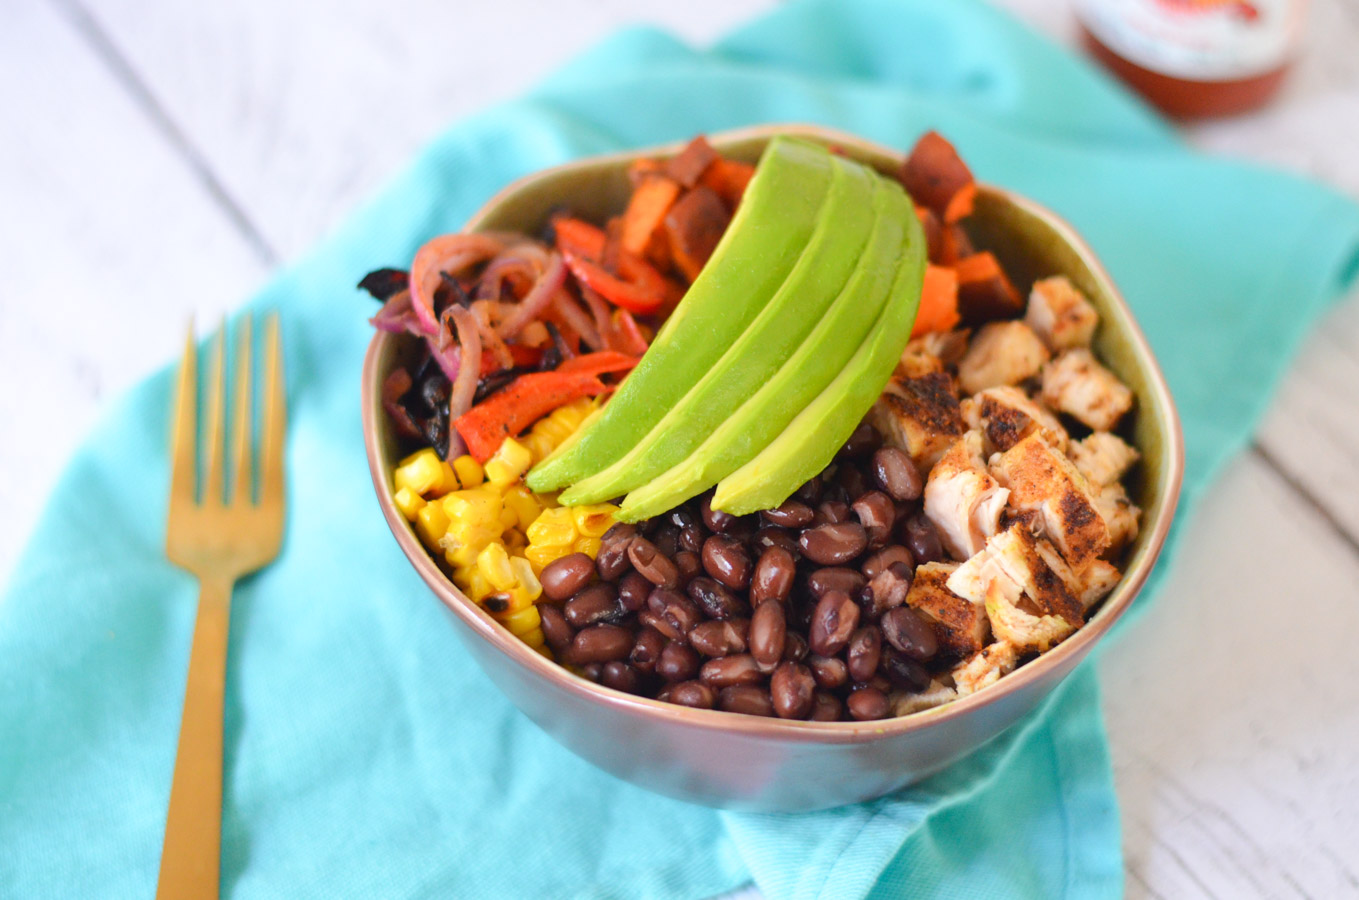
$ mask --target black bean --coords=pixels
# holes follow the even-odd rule
[[[685,681],[694,677],[699,669],[700,660],[698,654],[686,643],[679,641],[672,641],[663,648],[655,666],[655,673],[667,681],[675,682]]]
[[[883,692],[873,687],[862,687],[853,691],[849,696],[846,702],[849,714],[853,719],[861,721],[882,719],[887,716],[889,709],[888,699]]]
[[[914,558],[909,549],[901,545],[890,545],[869,556],[862,564],[861,569],[865,577],[870,581],[876,577],[889,566],[894,563],[902,563],[909,569],[913,571],[915,566]]]
[[[648,674],[655,671],[657,663],[666,644],[666,639],[657,629],[644,627],[638,633],[628,658],[630,663],[639,671]]]
[[[578,631],[569,650],[569,660],[577,665],[596,662],[601,663],[627,658],[632,648],[634,641],[632,633],[629,629],[610,624],[597,624]]]
[[[679,635],[678,639],[682,639],[702,620],[702,616],[697,607],[685,597],[677,592],[667,591],[667,597],[663,610],[658,613],[661,620],[672,628]],[[662,633],[671,633],[662,628]]]
[[[601,539],[601,545],[596,557],[595,566],[600,578],[606,581],[617,581],[631,566],[627,551],[631,542],[637,534],[637,529],[632,525],[625,523],[615,523]]]
[[[866,456],[876,450],[881,443],[881,439],[875,428],[869,422],[864,421],[857,426],[836,456],[848,458],[856,458]]]
[[[750,599],[753,604],[760,604],[767,600],[786,602],[791,592],[796,574],[796,565],[793,555],[787,550],[781,547],[770,547],[762,552],[755,567],[751,582]]]
[[[852,510],[867,533],[870,547],[881,547],[889,540],[895,520],[896,510],[892,499],[884,493],[877,491],[869,491],[859,496],[852,505]]]
[[[711,493],[703,496],[701,503],[701,517],[704,525],[711,531],[717,533],[725,533],[736,524],[738,517],[722,511],[711,509]]]
[[[688,597],[711,618],[718,619],[730,618],[750,614],[747,602],[733,593],[730,589],[711,578],[697,577],[690,582],[687,589]]]
[[[768,525],[758,529],[754,534],[750,542],[752,549],[755,553],[760,553],[772,547],[779,547],[795,557],[801,554],[797,540],[789,531],[776,526]]]
[[[883,447],[873,454],[871,469],[877,484],[895,500],[913,500],[920,497],[923,487],[923,482],[920,474],[911,458],[901,449],[894,447]]]
[[[867,583],[861,572],[845,567],[824,567],[814,571],[807,577],[807,586],[813,597],[818,599],[830,590],[837,590],[852,596]]]
[[[782,660],[787,633],[787,626],[785,612],[782,604],[775,599],[767,599],[757,607],[750,622],[749,639],[750,652],[763,670],[770,671]]]
[[[718,708],[730,712],[771,717],[775,715],[774,707],[769,691],[763,687],[754,685],[734,685],[721,689],[718,696]]]
[[[736,653],[744,653],[747,648],[747,638],[751,622],[745,619],[729,619],[701,622],[688,632],[688,640],[692,647],[704,656],[713,657],[721,657]]]
[[[540,617],[540,625],[547,643],[555,651],[562,651],[570,647],[575,635],[575,629],[570,626],[560,608],[550,603],[543,603],[538,605],[538,609]]]
[[[589,663],[579,666],[581,670],[581,675],[588,680],[598,683],[602,673],[602,664],[597,663]]]
[[[679,549],[679,529],[669,524],[663,524],[650,538],[657,550],[658,554],[667,558],[672,559]]]
[[[898,652],[890,646],[884,649],[881,667],[893,685],[911,692],[919,692],[925,690],[932,680],[929,672],[921,663]]]
[[[663,518],[671,524],[682,530],[697,524],[699,520],[690,509],[685,506],[679,506],[662,515]]]
[[[838,721],[842,718],[843,710],[843,705],[839,699],[832,694],[818,690],[814,695],[812,710],[808,717],[810,721]]]
[[[846,649],[847,666],[849,677],[856,682],[867,682],[877,671],[881,658],[881,633],[877,626],[868,625],[857,629],[851,637]]]
[[[837,472],[836,481],[845,491],[848,497],[857,498],[871,489],[872,485],[862,471],[852,465],[842,465]]]
[[[703,565],[699,554],[686,550],[680,550],[675,555],[675,561],[679,574],[679,587],[685,587],[696,576],[703,572]]]
[[[808,636],[808,643],[811,651],[819,655],[829,657],[836,655],[845,645],[858,624],[860,616],[860,609],[845,593],[832,591],[824,595],[817,604],[812,615]]]
[[[946,559],[941,539],[937,529],[933,522],[923,512],[910,516],[899,529],[899,539],[912,553],[915,565],[919,566]]]
[[[705,571],[714,579],[730,588],[737,589],[746,588],[750,583],[752,565],[750,557],[743,544],[727,535],[716,534],[707,538],[702,547],[702,564]]]
[[[802,635],[790,630],[786,634],[782,656],[783,660],[801,661],[807,658],[809,654],[809,648],[806,640]]]
[[[849,675],[847,665],[844,661],[836,657],[827,657],[814,654],[807,657],[807,664],[815,679],[817,685],[828,690],[833,690],[841,687],[849,682]]]
[[[583,553],[572,553],[548,564],[541,572],[540,581],[544,593],[549,599],[559,602],[568,600],[589,582],[595,573],[595,561]]]
[[[815,512],[811,507],[794,499],[790,498],[773,510],[766,510],[761,513],[762,518],[768,523],[779,527],[790,528],[801,528],[811,523]]]
[[[692,708],[712,709],[716,701],[716,692],[710,687],[698,681],[686,681],[673,687],[670,694],[670,702]]]
[[[839,523],[822,525],[805,530],[800,534],[799,542],[803,555],[812,561],[827,566],[833,566],[850,561],[861,553],[867,545],[867,536],[862,526],[856,522]]]
[[[805,666],[791,662],[783,662],[775,669],[770,681],[770,692],[775,712],[780,718],[797,719],[807,718],[813,707],[816,684],[810,671]]]
[[[822,478],[818,475],[803,484],[794,494],[794,498],[801,502],[810,506],[814,506],[820,501],[823,487]]]
[[[608,687],[628,693],[638,693],[641,685],[641,680],[637,671],[625,662],[617,661],[611,661],[602,666],[599,682]]]
[[[630,542],[627,553],[629,559],[636,570],[654,584],[674,588],[678,583],[679,570],[671,559],[661,554],[657,546],[645,538],[637,537]]]
[[[900,606],[886,612],[882,617],[880,625],[886,641],[903,654],[912,659],[921,662],[927,661],[935,656],[939,647],[934,627],[915,610],[906,606]]]
[[[631,571],[626,573],[618,583],[618,595],[625,609],[631,612],[636,612],[646,608],[647,597],[654,587],[641,573]]]
[[[627,612],[620,600],[615,586],[608,583],[595,583],[587,586],[578,591],[574,597],[565,604],[563,611],[569,624],[578,629],[605,622],[617,624]]]
[[[766,677],[760,671],[753,657],[748,654],[737,654],[708,661],[702,666],[699,677],[704,682],[718,688],[741,684],[758,684]]]
[[[872,594],[873,613],[879,616],[894,608],[901,607],[909,593],[913,580],[913,571],[904,562],[893,562],[868,584]]]
[[[694,553],[700,553],[704,542],[707,536],[705,530],[697,524],[692,524],[681,529],[679,537],[680,549]]]
[[[813,517],[813,524],[817,526],[828,524],[837,524],[849,521],[851,514],[850,506],[845,502],[837,499],[828,499],[823,501],[817,508]]]

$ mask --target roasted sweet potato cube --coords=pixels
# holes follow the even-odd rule
[[[954,267],[958,274],[958,307],[964,324],[975,325],[997,319],[1018,317],[1024,311],[1024,302],[993,254],[986,250],[966,257],[958,261]]]
[[[704,172],[719,156],[703,136],[698,136],[693,139],[681,153],[666,162],[665,170],[670,177],[687,189],[696,186]]]
[[[972,174],[951,143],[936,132],[930,131],[921,137],[905,161],[899,173],[899,179],[916,203],[930,207],[944,222],[952,222],[971,211],[970,197],[975,190]],[[950,212],[950,204],[961,194],[959,204]]]
[[[671,207],[665,218],[665,229],[669,239],[670,251],[676,268],[692,283],[696,278],[729,224],[730,214],[717,193],[701,185],[689,191]]]

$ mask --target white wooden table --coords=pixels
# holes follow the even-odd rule
[[[0,269],[0,372],[0,578],[9,570],[64,459],[112,396],[175,356],[189,312],[209,324],[260,285],[275,266],[299,253],[452,119],[522,89],[596,38],[626,21],[651,20],[702,42],[769,4],[767,0],[690,0],[684,4],[614,0],[448,4],[427,0],[176,3],[165,0],[4,0],[0,21]],[[1124,821],[1128,891],[1133,897],[1359,896],[1359,428],[1359,297],[1352,297],[1325,320],[1286,380],[1252,448],[1230,468],[1196,515],[1160,601],[1102,662],[1108,718]],[[1278,103],[1260,114],[1191,128],[1188,138],[1209,152],[1248,157],[1311,173],[1359,197],[1359,0],[1315,0],[1307,55]],[[1003,0],[1038,27],[1069,43],[1074,29],[1065,2]]]

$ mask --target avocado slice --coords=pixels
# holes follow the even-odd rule
[[[890,296],[870,334],[846,366],[812,402],[799,412],[782,432],[754,458],[719,482],[711,504],[714,508],[737,516],[777,507],[810,478],[825,468],[874,403],[898,362],[911,331],[919,304],[925,261],[924,234],[917,219],[912,215],[907,223],[906,251],[897,272]]]
[[[817,396],[846,365],[867,336],[889,298],[893,284],[907,254],[907,220],[915,219],[910,200],[896,183],[881,178],[874,195],[875,222],[872,236],[844,288],[807,338],[785,364],[683,461],[628,495],[617,518],[635,522],[665,512],[714,485],[754,457],[783,431],[795,415]]]
[[[827,195],[831,172],[831,154],[823,147],[795,138],[777,137],[768,144],[732,220],[701,273],[654,339],[653,343],[593,425],[568,446],[549,456],[530,471],[526,480],[532,491],[547,492],[575,483],[607,467],[635,446],[741,335],[792,270],[806,246]]]
[[[826,202],[819,214],[819,222],[794,269],[741,336],[734,341],[723,355],[632,449],[602,471],[573,485],[558,498],[565,506],[597,502],[624,495],[681,462],[779,370],[800,345],[844,287],[871,236],[875,219],[874,192],[886,181],[858,162],[838,157],[832,161],[832,175]]]

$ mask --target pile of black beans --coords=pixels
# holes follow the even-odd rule
[[[792,719],[869,720],[890,716],[893,693],[924,691],[942,660],[932,623],[904,604],[917,565],[946,558],[936,528],[921,511],[922,476],[904,451],[883,445],[877,432],[866,423],[859,426],[831,465],[778,508],[739,518],[710,508],[707,495],[643,523],[616,525],[604,535],[596,560],[577,553],[549,564],[540,575],[544,593],[538,603],[543,632],[558,661],[590,679],[612,688],[686,706]]]

